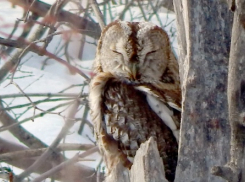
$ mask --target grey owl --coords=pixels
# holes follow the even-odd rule
[[[149,22],[127,22],[118,20],[109,24],[103,31],[99,40],[97,50],[94,66],[95,75],[90,84],[90,89],[89,100],[91,112],[91,116],[94,126],[96,140],[106,165],[109,173],[116,164],[121,163],[126,167],[130,168],[133,162],[134,157],[140,145],[152,136],[157,143],[160,155],[163,161],[166,179],[171,182],[174,181],[175,173],[177,162],[179,133],[181,113],[181,94],[179,76],[178,64],[170,46],[169,39],[167,33],[159,27]]]

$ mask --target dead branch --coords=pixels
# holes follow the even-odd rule
[[[104,19],[103,21],[103,16],[96,1],[97,0],[90,0],[91,6],[96,16],[100,26],[101,30],[103,30],[105,26]]]
[[[105,182],[116,182],[114,181],[121,182],[153,182],[151,181],[158,182],[167,182],[166,178],[165,177],[165,173],[163,164],[157,148],[157,145],[152,136],[149,140],[144,143],[142,143],[140,147],[136,153],[133,164],[130,171],[126,168],[120,163],[116,166],[114,170],[107,176]]]
[[[2,138],[0,138],[0,154],[12,152],[16,151],[25,150],[29,148],[23,145],[17,144],[6,140]]]
[[[61,107],[68,106],[74,102],[72,101],[66,103],[60,104],[45,111],[41,112],[37,114],[34,113],[34,115],[30,117],[24,119],[18,122],[17,121],[14,123],[4,126],[0,128],[0,132],[7,130],[11,131],[11,129],[17,127],[22,124],[28,121],[32,120],[32,121],[36,118],[41,117],[48,113],[53,113],[51,112]],[[57,112],[53,114],[57,114],[63,117],[63,118],[65,117],[60,114],[64,111],[59,111],[61,112]]]
[[[7,45],[11,45],[17,47],[15,48],[22,48],[23,46],[24,45],[28,46],[28,51],[31,51],[40,55],[44,55],[59,62],[60,63],[66,66],[71,72],[80,74],[83,77],[87,80],[89,81],[90,80],[88,76],[84,74],[81,70],[74,66],[70,64],[64,60],[58,57],[54,54],[48,51],[42,47],[35,44],[35,43],[24,41],[17,40],[17,41],[12,40],[8,40],[0,39],[0,44]],[[12,59],[4,64],[0,70],[0,81],[5,77],[7,73],[15,67],[17,62],[20,58],[19,57],[22,53],[22,49],[19,51],[21,52],[17,52],[13,58],[12,56]]]
[[[84,34],[94,38],[97,39],[101,36],[100,35],[101,32],[99,27],[98,24],[88,20],[87,19],[74,14],[67,11],[62,10],[58,13],[57,17],[57,21],[60,22],[66,22],[70,23],[79,30],[86,30],[88,31],[83,31]],[[32,6],[29,10],[34,13],[41,17],[43,17],[46,15],[49,10],[51,6],[47,4],[40,1],[35,1]],[[8,0],[15,5],[21,6],[22,8],[26,9],[30,6],[33,1],[19,0]]]
[[[48,34],[48,38],[46,38],[46,39],[43,46],[42,46],[45,50],[51,41],[52,41],[53,37],[52,35],[56,32],[57,28],[58,27],[55,27],[57,17],[61,10],[68,2],[68,0],[61,0],[56,1],[53,5],[52,4],[49,10],[45,16],[45,18],[49,21],[46,21],[46,25],[48,25],[49,29]],[[33,2],[34,4],[34,1]],[[48,18],[49,17],[51,18]]]
[[[96,171],[92,168],[90,168],[80,164],[76,164],[68,166],[67,166],[63,168],[60,172],[55,174],[53,177],[58,180],[60,180],[72,182],[99,182],[97,181],[96,180]],[[10,142],[1,138],[0,139],[0,154],[7,153],[5,154],[10,153],[15,151],[17,152],[21,150],[32,150],[22,145]],[[5,162],[9,164],[15,166],[19,168],[24,169],[28,168],[34,161],[34,159],[32,158],[27,158],[21,159],[19,156],[18,160],[9,160]],[[59,165],[59,163],[54,163],[54,159],[50,159],[41,167],[34,171],[37,173],[42,174],[49,170],[53,168],[56,164]],[[99,175],[103,178],[103,173]],[[62,147],[63,144],[58,145]]]
[[[79,162],[80,159],[90,155],[96,152],[98,152],[98,146],[97,148],[96,146],[86,151],[81,154],[77,154],[72,158],[64,162],[48,171],[44,173],[38,177],[33,180],[32,182],[40,182],[53,175],[64,168],[66,168],[71,165],[77,162]]]
[[[123,20],[124,18],[124,14],[125,16],[126,11],[128,11],[128,10],[133,4],[135,0],[131,0],[131,1],[127,3],[122,11],[118,16],[116,19],[117,19]]]
[[[25,149],[13,152],[1,152],[0,150],[0,161],[9,162],[9,161],[20,160],[24,160],[27,158],[34,158],[38,157],[44,153],[47,148],[40,148],[38,149]],[[92,144],[74,144],[70,143],[68,144],[59,144],[56,151],[59,152],[63,151],[67,151],[82,150],[89,150],[95,146]],[[4,145],[0,144],[2,145],[2,148],[4,148]],[[7,143],[6,141],[5,144]],[[1,142],[1,138],[0,140]]]
[[[77,96],[76,94],[64,93],[26,93],[26,95],[28,95],[30,97],[50,97],[48,98],[55,97],[60,97],[65,98],[63,97],[72,98],[76,98]],[[3,99],[11,98],[26,97],[22,94],[16,93],[18,94],[4,94],[0,96]],[[83,98],[87,97],[87,94],[83,94],[85,95],[81,95],[81,98]]]
[[[44,153],[30,166],[23,172],[15,178],[14,182],[18,182],[24,179],[25,178],[40,166],[46,161],[48,157],[52,156],[52,153],[56,151],[56,147],[67,133],[71,126],[72,127],[74,123],[73,117],[74,118],[78,108],[80,104],[80,102],[76,101],[75,102],[71,108],[67,118],[65,124],[62,128],[60,132],[56,138]]]
[[[26,130],[21,126],[16,126],[18,127],[13,127],[9,129],[10,132],[23,143],[26,145],[31,148],[40,148],[47,147],[46,144],[45,144],[38,139],[32,134]],[[6,112],[1,102],[0,105],[0,122],[4,124],[2,125],[6,125],[15,124],[16,122],[16,120]]]

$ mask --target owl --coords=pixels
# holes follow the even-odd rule
[[[130,169],[136,153],[142,143],[153,137],[157,143],[158,149],[164,165],[166,179],[171,182],[174,181],[175,173],[177,162],[180,121],[181,113],[181,95],[178,64],[172,51],[167,33],[159,27],[149,22],[129,22],[117,20],[109,24],[103,31],[98,43],[96,56],[94,64],[94,69],[95,75],[91,81],[90,86],[89,102],[91,111],[91,118],[93,122],[96,140],[108,170],[108,174],[119,162]]]

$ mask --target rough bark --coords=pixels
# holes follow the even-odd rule
[[[213,173],[231,182],[236,182],[245,181],[245,170],[244,168],[245,164],[245,160],[244,156],[245,152],[244,148],[245,148],[245,111],[245,58],[244,54],[245,46],[245,15],[244,11],[245,5],[245,0],[237,0],[235,6],[235,11],[233,23],[232,36],[230,56],[229,63],[228,86],[228,100],[229,118],[231,129],[231,135],[230,152],[231,158],[229,162],[226,166],[220,167],[213,167]]]
[[[235,0],[227,0],[228,5],[230,10],[235,11],[236,7],[235,2]]]
[[[150,182],[154,181],[155,182],[167,182],[166,178],[165,177],[165,173],[163,164],[157,148],[157,145],[153,138],[150,138],[146,143],[142,144],[140,148],[137,152],[134,161],[132,168],[131,166],[130,177],[130,181],[133,182]]]
[[[228,122],[226,89],[227,87],[227,69],[230,47],[230,38],[232,22],[232,13],[229,11],[227,3],[222,1],[204,0],[200,1],[192,0],[174,0],[175,11],[177,16],[177,25],[178,31],[180,72],[182,83],[183,107],[180,142],[179,157],[176,173],[176,178],[175,182],[181,182],[185,181],[192,182],[204,182],[208,181],[223,182],[224,180],[211,174],[211,169],[214,165],[221,164],[225,164],[229,158],[230,127]]]

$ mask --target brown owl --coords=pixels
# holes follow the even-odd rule
[[[91,81],[89,99],[90,103],[91,115],[94,126],[97,142],[109,172],[120,162],[126,167],[131,167],[136,152],[142,143],[152,136],[157,143],[160,155],[162,158],[165,170],[165,176],[170,182],[174,181],[175,172],[177,163],[179,132],[181,112],[181,94],[178,68],[178,64],[171,50],[168,35],[160,27],[148,22],[134,22],[116,21],[109,24],[103,31],[98,44],[97,52],[94,66],[96,75]]]

